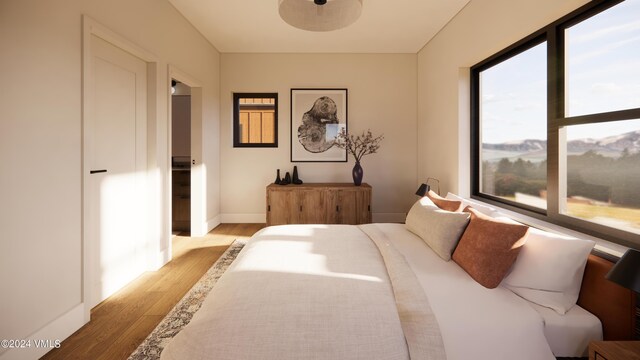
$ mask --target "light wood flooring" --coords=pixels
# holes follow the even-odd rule
[[[173,307],[213,264],[236,238],[248,238],[265,225],[263,224],[221,224],[204,237],[194,237],[174,236],[173,241],[173,259],[158,271],[145,273],[91,310],[91,321],[62,342],[60,349],[54,349],[41,358],[46,360],[61,359],[91,359],[95,360],[114,359],[126,359],[139,345]]]

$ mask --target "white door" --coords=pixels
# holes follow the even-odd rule
[[[91,34],[88,80],[86,78],[88,115],[84,123],[86,195],[86,233],[89,243],[88,266],[91,286],[89,303],[91,308],[144,272],[145,229],[144,190],[146,159],[147,64],[137,57],[96,36]]]

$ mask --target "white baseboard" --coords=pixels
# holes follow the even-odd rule
[[[373,213],[372,216],[372,221],[375,223],[404,223],[404,222],[406,218],[406,213]]]
[[[221,223],[266,223],[266,214],[262,213],[263,214],[221,214],[220,217]]]
[[[85,324],[84,317],[84,303],[81,303],[66,313],[62,315],[42,328],[26,338],[21,340],[30,341],[30,347],[26,348],[11,348],[0,354],[0,360],[31,360],[40,358],[48,352],[52,350],[57,341],[61,342],[68,337]],[[43,346],[42,341],[49,343]]]
[[[207,233],[209,232],[220,224],[221,224],[221,219],[222,215],[217,215],[217,216],[207,221],[207,227],[206,225]]]

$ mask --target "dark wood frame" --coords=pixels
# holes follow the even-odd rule
[[[622,287],[606,279],[606,275],[614,265],[615,261],[604,259],[609,256],[599,257],[604,254],[591,254],[588,258],[584,273],[577,304],[599,318],[602,324],[603,332],[603,340],[633,340],[636,323],[636,294],[632,291]]]
[[[297,137],[297,129],[294,129],[294,120],[293,118],[294,114],[293,103],[294,91],[307,91],[311,92],[316,91],[344,91],[344,97],[345,117],[344,121],[345,125],[345,129],[348,131],[348,88],[290,88],[290,127],[291,131],[290,136],[290,162],[348,162],[348,156],[347,151],[348,150],[344,149],[344,160],[294,160],[293,155],[293,151],[294,137]]]
[[[565,215],[559,212],[560,186],[560,158],[561,154],[559,133],[561,128],[565,126],[627,120],[632,119],[640,119],[640,108],[576,116],[566,116],[564,109],[565,99],[564,82],[565,78],[564,67],[564,30],[570,27],[624,1],[625,0],[592,0],[592,1],[481,62],[471,67],[471,177],[471,197],[483,201],[539,219],[630,247],[640,248],[640,235]],[[480,140],[479,101],[480,92],[479,76],[482,71],[525,51],[543,41],[547,42],[547,182],[547,211],[539,209],[480,192]]]
[[[233,148],[278,148],[278,93],[233,93]],[[240,134],[239,101],[240,98],[272,98],[275,100],[274,109],[274,143],[244,143],[240,142],[241,132]]]

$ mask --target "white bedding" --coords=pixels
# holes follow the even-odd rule
[[[404,256],[427,300],[439,327],[439,334],[448,360],[491,359],[551,360],[555,358],[545,335],[562,328],[547,319],[547,329],[542,315],[530,303],[504,288],[487,289],[477,283],[453,261],[446,262],[437,256],[423,241],[400,224],[369,224],[359,226],[319,225],[300,225],[266,228],[249,241],[236,260],[218,282],[190,323],[163,351],[161,359],[408,359],[410,353],[401,329],[406,330],[397,313],[389,313],[389,308],[402,306],[389,301],[388,270],[370,260],[382,258],[373,241],[362,243],[353,239],[369,235],[379,237]],[[219,322],[225,326],[211,328],[213,322]],[[330,305],[328,299],[341,300]]]
[[[546,359],[555,359],[544,334],[544,326],[542,318],[526,301],[509,290],[502,288],[488,289],[477,283],[453,261],[446,262],[439,258],[420,238],[406,230],[402,224],[371,224],[366,226],[376,226],[386,233],[398,250],[403,254],[414,271],[428,297],[439,324],[448,360],[485,359],[516,359],[523,360]]]
[[[249,240],[234,262],[221,277],[189,324],[165,347],[161,355],[163,360],[234,359],[278,360],[321,359],[392,359],[404,360],[414,353],[425,354],[413,358],[445,359],[439,332],[416,334],[425,344],[440,342],[440,351],[432,351],[430,346],[407,346],[406,329],[422,329],[411,322],[428,316],[429,311],[416,317],[410,316],[417,307],[410,300],[416,297],[409,295],[401,313],[389,280],[388,270],[376,245],[357,226],[291,225],[271,227],[262,230]],[[415,281],[412,286],[404,288],[410,292],[419,291]],[[398,254],[401,261],[393,261],[397,266],[405,260]],[[411,321],[405,329],[404,320]]]
[[[548,342],[555,356],[562,357],[588,357],[588,343],[592,340],[602,340],[602,325],[600,320],[594,315],[577,305],[574,306],[566,313],[562,316],[552,309],[528,302],[542,317],[545,325],[544,332]]]
[[[587,356],[588,344],[590,340],[602,340],[602,326],[600,320],[594,315],[577,305],[573,306],[565,315],[561,315],[553,310],[522,299],[508,290],[501,288],[490,290],[479,287],[479,292],[499,290],[506,293],[507,297],[516,297],[515,301],[523,303],[533,308],[539,314],[543,327],[543,333],[554,356],[563,357],[578,357]],[[432,275],[432,266],[428,265],[424,259],[433,257],[429,248],[415,235],[405,232],[401,224],[375,224],[395,239],[394,243],[399,251],[404,254],[424,286]],[[495,329],[491,329],[497,338],[505,335],[499,333],[500,322],[496,322]],[[430,296],[430,302],[435,313],[438,303],[437,298]],[[449,302],[457,300],[444,296],[441,303],[445,308]],[[448,267],[459,268],[455,263],[449,263]],[[452,359],[452,352],[448,350],[449,359]],[[510,327],[503,325],[504,330],[509,331]],[[454,332],[466,330],[453,328]],[[443,334],[446,346],[447,336]],[[441,323],[441,332],[445,328]],[[462,271],[463,279],[466,274]],[[453,271],[454,274],[460,271]]]

